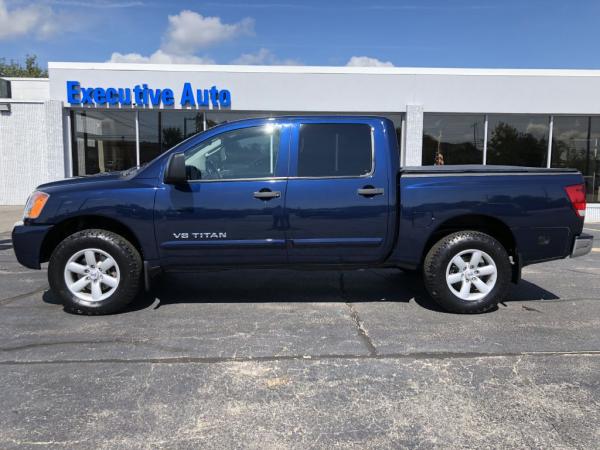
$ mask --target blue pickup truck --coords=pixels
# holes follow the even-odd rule
[[[150,290],[152,277],[162,272],[242,267],[348,269],[370,267],[391,267],[422,272],[427,291],[444,309],[464,314],[486,311],[501,301],[510,282],[519,282],[522,266],[590,252],[593,238],[582,233],[586,202],[582,175],[575,170],[492,166],[400,167],[400,155],[393,123],[382,117],[307,116],[244,120],[221,125],[187,139],[145,166],[121,172],[59,181],[39,186],[29,199],[23,219],[13,230],[14,250],[21,265],[38,270],[47,260],[50,288],[69,310],[85,314],[104,314],[118,311],[130,303],[143,286]]]

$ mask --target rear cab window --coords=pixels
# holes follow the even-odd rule
[[[299,135],[297,176],[310,178],[315,177],[319,178],[338,177],[362,177],[367,176],[373,172],[373,142],[371,125],[366,124],[344,123],[306,123],[300,125]]]

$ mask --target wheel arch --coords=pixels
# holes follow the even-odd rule
[[[112,232],[117,234],[128,240],[137,250],[144,259],[144,250],[136,234],[126,225],[115,219],[99,215],[83,215],[66,219],[53,226],[50,231],[43,240],[40,251],[40,261],[45,262],[49,260],[52,253],[59,243],[67,237],[79,231],[90,229],[100,229]]]
[[[439,224],[436,228],[430,235],[424,247],[421,257],[421,265],[424,260],[426,255],[436,242],[448,235],[458,231],[464,231],[469,230],[482,232],[491,236],[500,242],[512,259],[512,264],[513,271],[512,278],[515,283],[520,279],[520,269],[521,269],[515,236],[509,226],[501,220],[491,216],[476,214],[466,214],[453,217]]]

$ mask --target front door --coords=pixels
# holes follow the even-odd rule
[[[389,247],[388,240],[388,220],[390,216],[390,187],[394,185],[388,178],[389,163],[383,128],[381,121],[373,119],[371,124],[363,120],[353,123],[351,118],[334,120],[330,123],[318,123],[307,120],[297,124],[294,135],[291,156],[292,165],[286,198],[286,208],[289,218],[289,261],[294,264],[373,263],[383,259]],[[376,126],[378,133],[373,133]]]
[[[227,131],[211,136],[185,151],[186,169],[189,182],[180,186],[162,185],[157,194],[155,212],[156,236],[163,265],[171,267],[200,265],[219,266],[237,266],[247,264],[277,264],[286,262],[285,229],[283,222],[283,211],[286,186],[289,139],[287,129],[270,121],[257,121],[255,126],[241,125],[228,127]]]

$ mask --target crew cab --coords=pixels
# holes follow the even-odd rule
[[[144,166],[117,173],[69,179],[41,185],[28,199],[23,221],[15,226],[12,237],[16,256],[23,266],[38,269],[47,261],[50,288],[69,310],[87,314],[113,313],[125,307],[143,287],[151,290],[152,278],[162,272],[244,267],[344,269],[390,267],[422,272],[427,291],[444,309],[465,314],[486,311],[502,300],[509,282],[518,282],[523,266],[590,252],[593,238],[582,233],[586,202],[582,175],[575,170],[495,166],[458,166],[400,167],[400,154],[393,122],[381,117],[306,116],[242,120],[221,125],[187,139]]]

